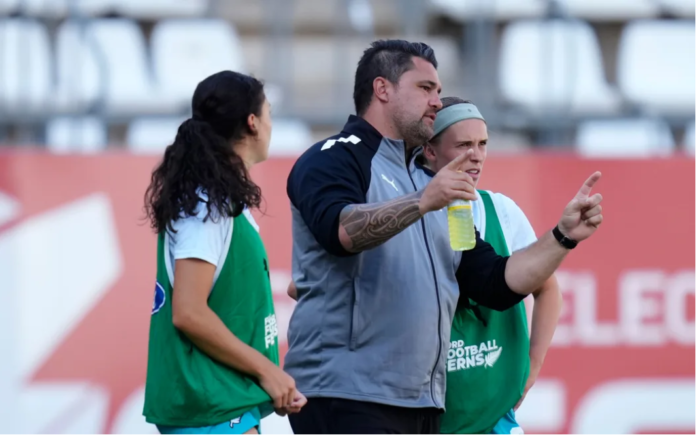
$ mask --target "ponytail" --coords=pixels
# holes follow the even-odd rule
[[[152,228],[158,233],[168,230],[173,231],[172,224],[177,219],[196,215],[196,210],[200,201],[199,190],[207,196],[207,213],[204,219],[216,219],[220,216],[236,217],[241,214],[245,207],[258,208],[261,202],[261,189],[250,179],[248,171],[242,158],[235,153],[229,141],[217,133],[208,122],[197,119],[188,119],[179,127],[174,143],[167,147],[162,161],[152,173],[151,182],[145,194],[145,212]]]

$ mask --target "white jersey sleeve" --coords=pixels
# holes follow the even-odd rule
[[[536,235],[529,221],[524,213],[518,205],[510,198],[500,193],[494,193],[493,196],[498,214],[504,234],[512,253],[525,248],[537,240]]]
[[[171,234],[170,249],[174,260],[192,258],[203,260],[216,266],[221,266],[220,260],[224,259],[226,240],[230,235],[233,222],[231,218],[219,218],[214,221],[211,217],[204,221],[207,211],[204,203],[199,203],[197,215],[179,219],[172,224],[173,228],[176,232]]]
[[[199,259],[216,266],[214,280],[216,280],[224,263],[231,240],[233,225],[233,218],[219,216],[214,220],[209,217],[206,221],[207,209],[205,202],[199,202],[195,215],[179,219],[171,224],[176,232],[168,232],[167,237],[171,268],[170,278],[173,284],[173,275],[176,260],[185,259]]]

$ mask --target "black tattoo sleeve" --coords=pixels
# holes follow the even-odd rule
[[[379,246],[421,218],[419,203],[422,191],[420,191],[385,202],[372,204],[349,205],[343,209],[339,217],[340,224],[346,232],[353,245],[345,248],[351,252],[359,252]]]

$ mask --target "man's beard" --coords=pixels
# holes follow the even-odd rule
[[[433,136],[433,128],[425,124],[424,119],[422,118],[416,121],[409,122],[397,115],[395,118],[396,127],[406,144],[407,148],[413,148],[424,144]]]

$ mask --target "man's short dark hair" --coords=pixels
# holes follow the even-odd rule
[[[425,43],[419,42],[410,42],[403,40],[379,40],[372,43],[370,48],[366,49],[358,64],[356,72],[353,97],[357,116],[361,116],[365,113],[371,101],[373,94],[373,82],[378,77],[382,77],[396,85],[403,74],[413,68],[413,57],[419,57],[427,61],[437,68],[438,64],[433,49]]]
[[[459,104],[473,104],[472,101],[463,99],[464,98],[456,97],[443,97],[442,99],[441,97],[442,106],[438,111],[438,112],[448,107]]]

